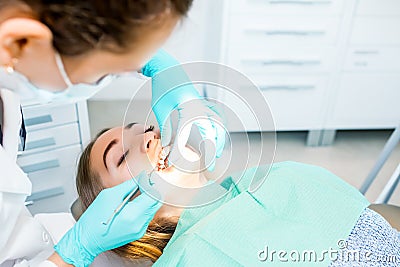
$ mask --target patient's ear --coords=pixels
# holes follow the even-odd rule
[[[0,24],[0,63],[3,65],[7,65],[11,64],[13,59],[18,59],[19,62],[27,58],[33,53],[37,53],[41,50],[52,48],[52,34],[49,28],[42,23],[36,20],[28,18],[10,18]]]

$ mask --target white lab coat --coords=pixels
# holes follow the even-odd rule
[[[11,266],[23,260],[31,261],[37,265],[52,253],[53,242],[45,228],[41,225],[39,221],[34,219],[27,209],[24,204],[26,197],[30,195],[32,186],[30,181],[25,173],[17,166],[16,161],[18,147],[19,131],[21,123],[20,104],[18,96],[12,91],[5,89],[0,89],[0,96],[3,107],[1,111],[2,118],[3,146],[0,146],[0,223],[1,227],[0,236],[0,266]],[[42,266],[50,266],[46,264]]]
[[[15,92],[0,87],[0,98],[4,109],[0,109],[0,118],[3,118],[2,130],[3,134],[3,144],[0,148],[0,261],[0,267],[7,267],[11,266],[16,267],[57,267],[54,263],[46,260],[54,251],[53,247],[72,226],[74,225],[75,221],[70,213],[42,214],[38,214],[33,217],[25,206],[26,197],[31,194],[32,186],[30,181],[26,174],[19,168],[16,162],[19,138],[19,133],[21,122],[20,103],[19,98]],[[97,257],[91,266],[101,267],[110,266],[132,266],[132,261],[126,261],[111,253],[104,253]],[[152,264],[148,261],[139,261],[134,263],[135,266],[148,266]],[[3,85],[3,80],[0,72],[0,81]]]

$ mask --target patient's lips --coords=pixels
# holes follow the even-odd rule
[[[162,173],[167,173],[173,170],[173,166],[169,164],[168,159],[169,154],[170,150],[170,146],[162,147],[161,144],[161,140],[157,138],[152,140],[149,144],[149,148],[147,152],[148,156],[148,158],[151,162],[152,165],[155,170],[156,171]]]

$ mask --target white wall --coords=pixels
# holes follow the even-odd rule
[[[165,48],[181,62],[197,61],[201,61],[205,60],[210,61],[217,61],[219,57],[218,53],[220,42],[219,40],[221,27],[222,0],[195,0],[187,18],[182,21],[182,24],[178,25],[173,35],[166,44]]]
[[[191,9],[188,15],[176,28],[170,38],[163,47],[181,62],[204,61],[218,61],[219,57],[219,50],[222,13],[223,0],[195,0]],[[143,81],[132,77],[125,77],[116,81],[93,97],[90,101],[101,100],[129,100],[139,87]],[[142,99],[150,99],[151,95],[150,92]]]

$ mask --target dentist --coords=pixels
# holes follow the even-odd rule
[[[10,266],[89,266],[95,257],[103,252],[141,238],[154,215],[160,206],[159,202],[143,193],[132,201],[117,215],[110,227],[102,225],[126,195],[137,186],[132,180],[113,188],[103,190],[75,225],[64,236],[55,247],[55,252],[48,258],[40,258],[48,246],[43,237],[45,230],[41,223],[31,216],[24,205],[24,201],[31,192],[31,182],[16,164],[17,148],[23,122],[20,109],[20,99],[39,99],[44,102],[76,101],[91,97],[120,73],[138,71],[149,77],[154,77],[162,70],[179,64],[169,54],[159,49],[182,17],[186,15],[192,0],[130,0],[120,1],[106,0],[102,1],[92,0],[83,1],[73,0],[0,0],[0,108],[0,226],[0,265],[6,263]],[[152,94],[153,109],[160,127],[163,145],[169,144],[171,140],[171,125],[166,114],[176,109],[182,118],[191,112],[184,103],[192,100],[206,118],[219,117],[212,105],[200,96],[191,84],[169,92],[161,80],[153,79]],[[225,141],[225,133],[222,128],[211,121],[202,119],[193,123],[204,136],[213,139],[216,148],[215,157],[220,157]],[[143,171],[139,178],[147,178]],[[213,162],[208,169],[213,170]]]

